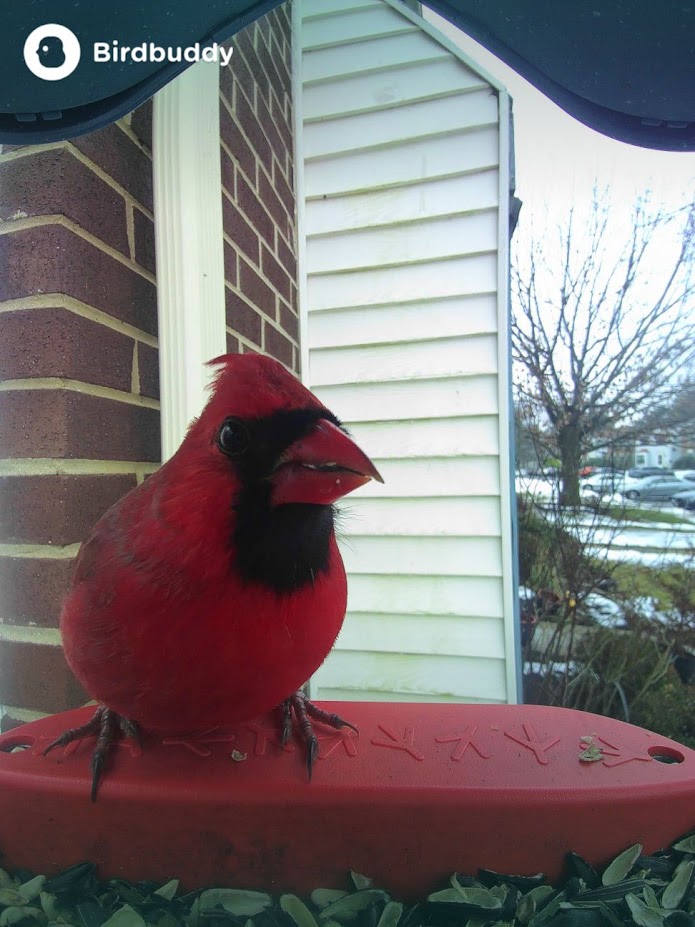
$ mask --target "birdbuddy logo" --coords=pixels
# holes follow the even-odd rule
[[[68,27],[53,23],[37,27],[27,36],[23,51],[25,63],[33,74],[43,80],[54,81],[64,79],[74,72],[81,58],[81,47],[76,35]],[[93,59],[94,63],[109,62],[171,62],[183,62],[194,63],[199,61],[218,62],[222,66],[228,66],[233,53],[233,48],[225,48],[216,43],[204,47],[199,43],[186,47],[164,47],[152,42],[145,42],[133,46],[121,45],[116,39],[109,42],[94,42],[93,47]]]
[[[68,28],[62,25],[53,23],[37,27],[29,34],[24,44],[23,53],[25,62],[28,68],[35,76],[48,81],[55,81],[63,79],[73,73],[80,61],[81,49],[79,41],[74,33]]]

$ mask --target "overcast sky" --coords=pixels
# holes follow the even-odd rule
[[[496,77],[508,88],[514,102],[517,195],[523,200],[522,220],[528,221],[532,214],[545,209],[545,204],[558,205],[589,195],[596,178],[600,185],[609,185],[621,200],[635,191],[653,190],[654,198],[669,206],[685,203],[695,193],[695,153],[663,152],[638,148],[603,136],[571,117],[488,51],[432,12],[428,10],[425,17],[457,42],[469,56]]]

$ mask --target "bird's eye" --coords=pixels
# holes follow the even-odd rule
[[[218,437],[218,446],[225,454],[231,457],[239,456],[245,452],[248,447],[249,441],[249,437],[247,427],[241,420],[234,418],[230,418],[225,420],[220,429]]]

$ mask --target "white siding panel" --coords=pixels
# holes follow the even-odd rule
[[[488,87],[481,77],[466,69],[461,68],[459,63],[445,56],[438,61],[412,64],[401,64],[391,69],[353,75],[327,83],[314,84],[306,88],[304,98],[306,110],[311,112],[313,120],[401,105],[434,97]]]
[[[306,282],[302,295],[305,382],[341,419],[384,476],[385,484],[371,483],[339,503],[338,537],[348,574],[348,615],[336,647],[311,683],[314,697],[450,701],[506,701],[508,640],[503,609],[506,585],[501,491],[505,474],[499,457],[506,426],[501,422],[499,316],[505,298],[499,291],[500,232],[508,210],[504,162],[500,163],[499,95],[488,79],[387,0],[296,0],[302,23],[302,132],[300,143],[302,256]]]
[[[453,495],[498,496],[500,491],[499,462],[495,457],[474,457],[430,458],[423,460],[373,460],[385,480],[384,484],[373,481],[361,490],[360,498],[410,498],[442,496],[448,498]],[[426,470],[423,477],[423,466]]]
[[[421,102],[380,111],[376,120],[373,113],[368,113],[322,120],[312,123],[305,123],[304,134],[305,156],[311,159],[385,145],[392,146],[400,142],[408,141],[414,137],[435,136],[456,131],[492,125],[497,122],[497,97],[487,88],[457,96]]]
[[[305,195],[310,198],[319,198],[352,191],[361,191],[455,175],[496,167],[499,162],[498,132],[495,126],[467,132],[463,131],[440,137],[404,142],[396,148],[389,148],[373,151],[353,152],[311,163],[311,169],[305,174]]]
[[[499,455],[499,431],[497,416],[478,416],[469,418],[435,419],[414,421],[361,423],[352,426],[351,431],[357,441],[372,458],[429,458],[433,456]]]
[[[398,613],[424,616],[437,615],[465,617],[501,618],[503,614],[502,607],[502,582],[497,578],[450,577],[394,575],[368,576],[358,574],[351,577],[348,589],[348,611],[378,614]]]
[[[380,386],[378,399],[375,403],[374,384],[348,384],[318,387],[314,390],[319,399],[336,414],[348,423],[360,422],[409,421],[419,419],[432,419],[434,409],[440,419],[470,415],[472,410],[477,415],[492,415],[498,412],[497,378],[489,375],[460,378],[443,378],[417,381],[413,380],[386,383]]]
[[[322,81],[357,73],[372,72],[386,68],[390,69],[405,62],[410,63],[441,60],[448,58],[448,51],[430,40],[425,34],[418,30],[413,32],[384,36],[376,40],[357,41],[345,46],[336,46],[306,52],[303,57],[303,73],[306,91],[314,82]]]
[[[497,354],[496,337],[492,335],[479,335],[460,338],[439,339],[431,341],[420,341],[365,347],[327,348],[313,351],[310,356],[310,375],[312,384],[319,386],[342,383],[380,382],[412,378],[488,374],[497,373]]]
[[[376,307],[368,314],[360,307],[313,313],[309,335],[311,348],[391,343],[436,337],[443,338],[459,335],[475,335],[497,332],[496,317],[497,309],[496,294],[467,297]]]
[[[340,521],[341,528],[350,536],[373,536],[382,537],[403,536],[419,537],[424,548],[429,544],[432,537],[445,536],[478,540],[482,537],[498,537],[500,533],[499,501],[493,497],[443,497],[394,499],[384,498],[362,498],[354,496],[340,503],[341,516]],[[427,480],[427,468],[425,463],[422,478]],[[470,550],[462,540],[462,551]]]
[[[410,262],[494,251],[497,239],[497,209],[482,212],[416,221],[394,226],[371,228],[311,237],[307,240],[307,269],[309,273],[319,273],[402,264]]]
[[[339,531],[343,526],[351,531],[350,538],[341,547],[346,570],[352,574],[387,574],[455,576],[501,576],[500,563],[501,555],[499,538],[447,537],[429,538],[425,541],[418,537],[361,537],[351,532],[362,528],[361,522],[356,522],[353,529],[349,513],[347,518],[340,517],[338,521]],[[465,529],[461,526],[458,533]]]
[[[342,14],[328,16],[311,17],[303,23],[303,49],[308,50],[348,44],[354,41],[402,32],[415,32],[417,27],[384,4],[374,4],[367,9],[359,7]]]
[[[494,208],[498,202],[498,173],[493,169],[471,175],[454,177],[356,194],[309,201],[305,215],[307,236],[331,232],[372,227]]]
[[[474,697],[468,698],[442,694],[414,693],[402,693],[391,690],[387,691],[380,691],[372,689],[345,689],[328,685],[321,685],[321,698],[330,701],[375,701],[407,703],[448,703],[455,704],[478,703],[479,699]],[[491,703],[505,704],[505,698],[485,700]]]
[[[315,275],[308,278],[308,295],[313,311],[346,307],[382,305],[390,303],[443,298],[494,292],[496,287],[497,255],[493,251],[489,254],[427,262],[408,266],[341,273],[333,275]]]
[[[434,695],[445,694],[461,699],[467,698],[482,701],[499,699],[506,687],[504,661],[444,655],[418,655],[395,653],[383,654],[334,650],[317,675],[320,684],[321,677],[329,672],[332,686],[357,690],[369,687],[373,690],[391,691],[395,689],[401,693],[426,693]]]
[[[442,654],[486,658],[505,658],[503,621],[498,618],[435,616],[415,616],[403,614],[375,615],[350,612],[336,643],[338,649],[378,652],[393,652],[431,654]]]

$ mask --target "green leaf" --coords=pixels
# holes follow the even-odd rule
[[[312,902],[317,908],[322,909],[326,907],[344,896],[348,893],[343,890],[338,890],[321,888],[313,889],[310,897]]]
[[[648,907],[636,896],[632,894],[627,894],[625,899],[630,910],[634,923],[640,927],[662,927],[664,918],[662,914]]]
[[[396,927],[399,921],[403,911],[403,904],[393,901],[389,901],[384,908],[376,927]]]
[[[593,907],[598,906],[599,902],[609,903],[622,900],[626,894],[631,893],[640,892],[644,890],[646,884],[644,880],[636,879],[629,879],[614,884],[584,891],[579,893],[572,898],[573,903],[577,906],[586,907],[586,906]]]
[[[674,877],[664,890],[662,896],[661,903],[664,908],[671,909],[677,909],[691,885],[695,868],[695,861],[690,860],[683,866],[678,868]]]
[[[293,894],[285,894],[280,897],[280,906],[283,911],[290,916],[298,927],[318,927],[316,920],[312,914],[301,899]]]
[[[656,909],[660,908],[659,902],[656,895],[654,891],[650,885],[645,885],[643,892],[643,896],[644,900],[648,907]]]
[[[673,849],[683,852],[691,853],[695,853],[695,834],[692,834],[671,845]]]
[[[159,897],[161,897],[167,900],[172,900],[175,896],[178,890],[179,884],[179,879],[171,879],[159,888],[155,890],[153,894]]]
[[[390,897],[385,891],[377,889],[367,889],[344,896],[322,910],[318,916],[322,920],[332,918],[340,922],[353,920],[364,909],[379,901],[390,901]]]
[[[624,851],[616,857],[606,869],[602,876],[602,884],[605,886],[614,884],[624,879],[633,868],[638,858],[641,854],[642,848],[642,844],[635,844]]]
[[[202,892],[198,899],[200,914],[211,911],[219,905],[227,912],[237,916],[254,916],[264,910],[272,904],[272,898],[268,893],[246,890],[212,888]]]

